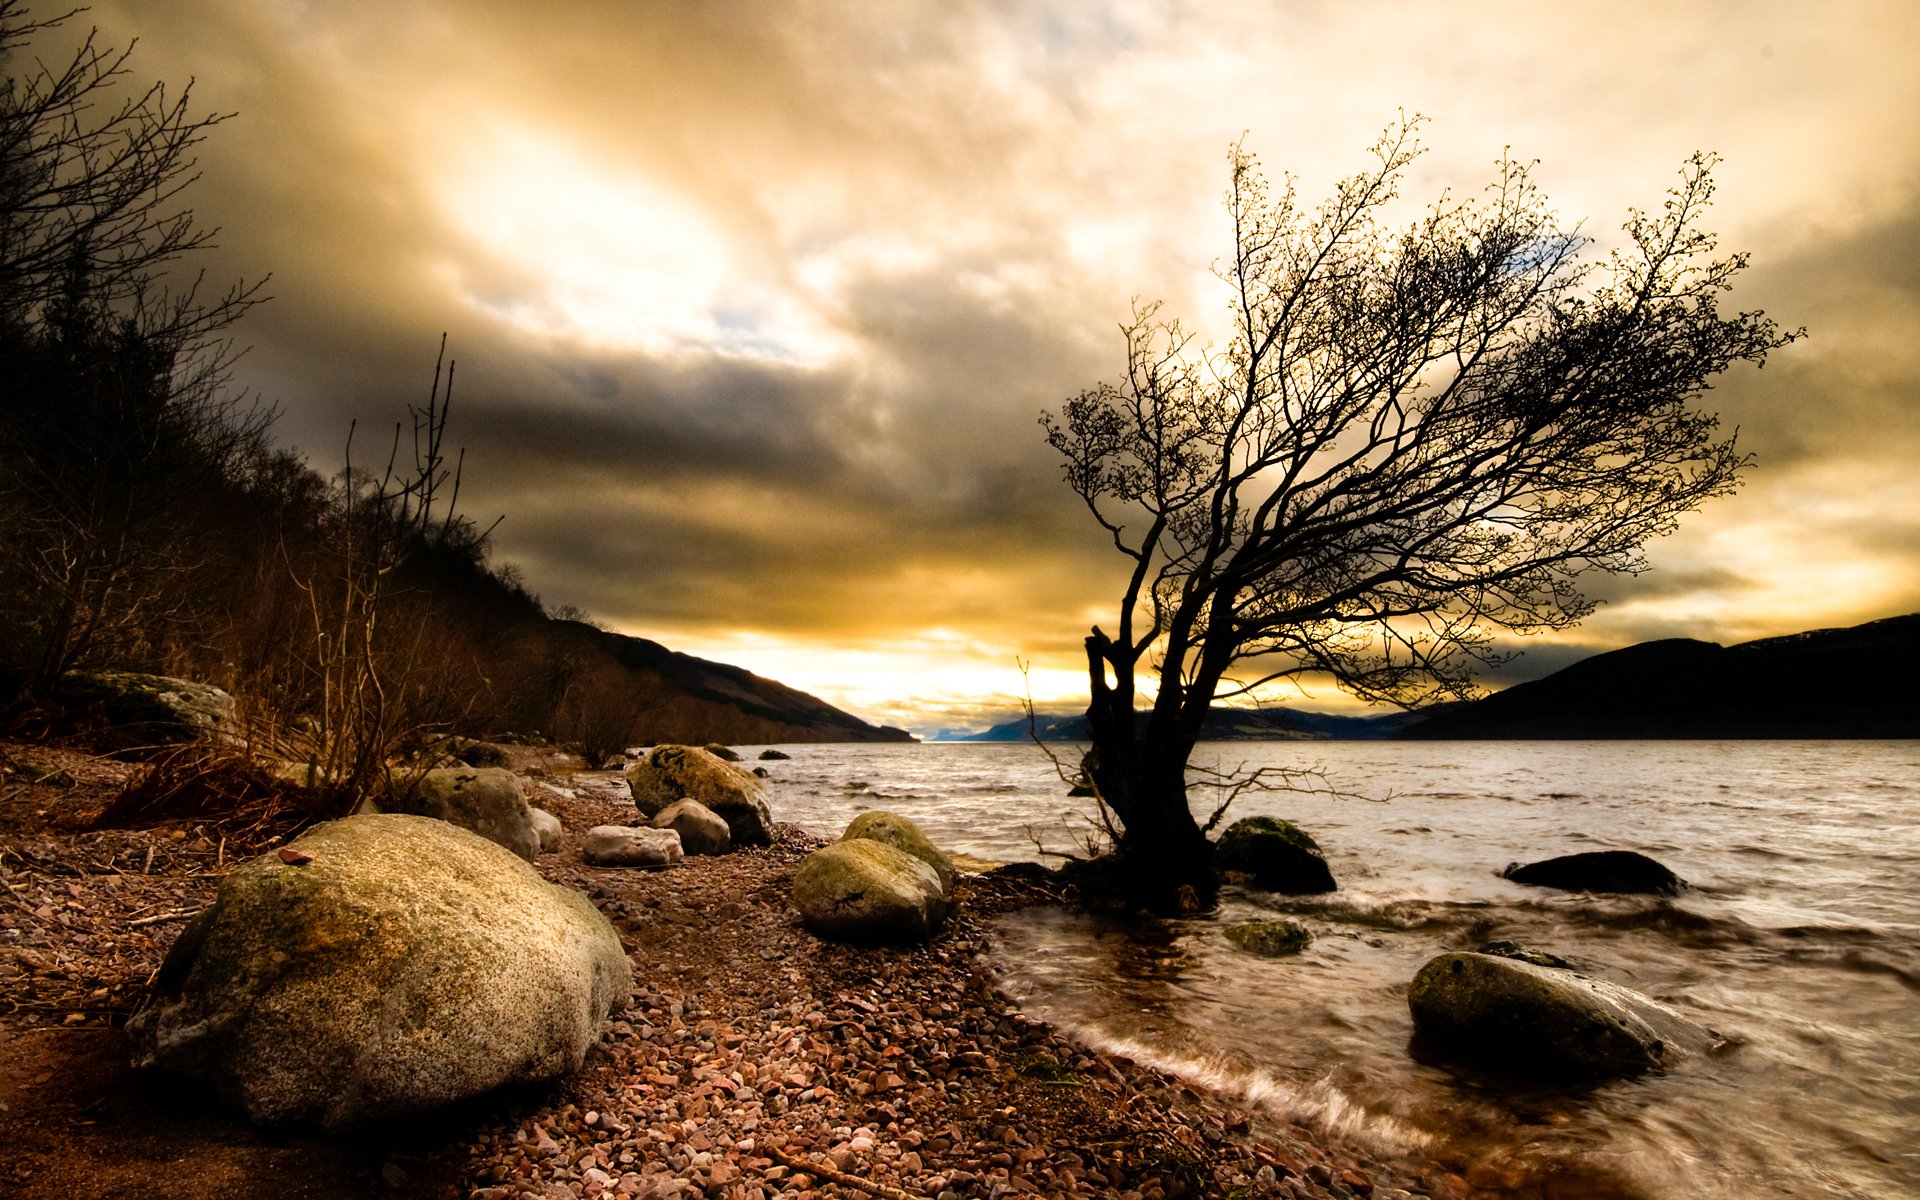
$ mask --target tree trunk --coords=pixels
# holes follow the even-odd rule
[[[1159,721],[1143,721],[1144,714],[1135,715],[1126,693],[1106,685],[1104,668],[1117,648],[1097,631],[1087,642],[1093,685],[1088,719],[1091,747],[1083,764],[1091,783],[1116,820],[1118,839],[1116,850],[1117,883],[1126,902],[1163,914],[1193,913],[1213,907],[1219,883],[1213,869],[1213,849],[1192,815],[1186,791],[1186,766],[1196,738]],[[1131,670],[1115,663],[1116,674]]]

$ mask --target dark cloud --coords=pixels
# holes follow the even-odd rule
[[[1681,156],[1702,145],[1727,155],[1719,217],[1754,265],[1730,300],[1810,331],[1762,372],[1735,372],[1709,398],[1759,458],[1750,488],[1699,513],[1639,577],[1590,581],[1605,607],[1576,642],[1528,642],[1524,673],[1639,636],[1780,633],[1877,604],[1920,603],[1910,464],[1920,447],[1920,221],[1914,9],[1578,5],[1544,26],[1517,4],[1485,4],[1475,19],[1422,3],[1362,14],[1321,6],[1086,5],[975,0],[880,14],[857,6],[444,1],[364,6],[325,0],[105,0],[87,14],[117,40],[140,34],[139,72],[197,82],[206,107],[240,114],[205,143],[195,209],[223,230],[210,278],[274,276],[275,301],[247,320],[240,382],[282,405],[281,434],[327,468],[339,463],[350,422],[363,456],[427,389],[442,330],[459,365],[453,436],[468,449],[464,505],[484,520],[505,513],[496,546],[550,602],[573,602],[632,632],[764,652],[798,683],[898,720],[936,692],[943,711],[986,712],[962,692],[1000,689],[1012,654],[1038,656],[1047,686],[1076,687],[1079,635],[1116,597],[1121,562],[1066,489],[1034,418],[1123,366],[1116,325],[1139,294],[1208,329],[1223,305],[1205,269],[1228,248],[1223,150],[1239,134],[1315,196],[1402,106],[1435,115],[1435,149],[1409,187],[1472,189],[1503,144],[1541,158],[1549,190],[1604,238],[1628,203],[1654,204]],[[900,665],[898,695],[836,682],[882,645],[932,665]]]

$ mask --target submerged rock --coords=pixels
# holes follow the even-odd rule
[[[952,859],[931,842],[910,818],[884,810],[872,810],[858,814],[848,825],[841,840],[872,840],[890,845],[911,855],[932,867],[939,879],[943,895],[951,896],[955,875]]]
[[[758,755],[759,759],[765,761],[782,761],[790,759],[790,755],[777,749],[766,748]]]
[[[660,745],[629,767],[625,775],[637,808],[650,819],[681,798],[695,799],[727,822],[734,845],[763,845],[771,843],[772,818],[764,797],[764,785],[750,772],[721,760],[704,749],[678,745]]]
[[[722,744],[716,743],[710,743],[702,748],[708,753],[726,762],[736,763],[741,761],[741,757],[737,752]]]
[[[807,856],[793,876],[792,899],[808,930],[828,939],[865,944],[903,944],[923,941],[940,927],[949,906],[938,875],[930,865],[892,845],[866,838],[835,842]]]
[[[518,776],[503,768],[442,768],[426,772],[412,787],[387,798],[380,806],[383,810],[439,819],[471,831],[501,845],[530,862],[543,848]]]
[[[1269,919],[1241,923],[1223,930],[1224,936],[1238,948],[1248,953],[1263,957],[1282,957],[1299,953],[1312,943],[1312,934],[1302,925],[1291,920]]]
[[[547,882],[503,847],[446,822],[401,814],[366,814],[315,827],[278,853],[244,863],[221,882],[216,903],[183,931],[158,974],[153,992],[127,1025],[136,1066],[173,1069],[208,1080],[258,1123],[312,1122],[333,1127],[429,1109],[512,1082],[547,1079],[577,1069],[612,1005],[632,990],[631,967],[611,925],[582,894]]]
[[[1425,965],[1410,985],[1408,1001],[1419,1040],[1479,1065],[1518,1073],[1594,1077],[1630,1075],[1667,1067],[1687,1055],[1711,1052],[1726,1044],[1718,1035],[1663,1004],[1630,989],[1572,971],[1490,954],[1458,952],[1442,955]]]
[[[731,833],[727,822],[698,801],[685,799],[668,806],[653,818],[652,824],[655,829],[670,829],[678,834],[682,847],[688,855],[720,855],[728,853],[732,847]]]
[[[1255,816],[1238,820],[1223,833],[1216,849],[1216,864],[1221,871],[1242,875],[1254,888],[1291,894],[1317,894],[1336,890],[1336,884],[1315,840],[1292,823],[1268,816]]]
[[[1589,892],[1677,895],[1689,885],[1669,869],[1655,860],[1637,852],[1616,850],[1578,853],[1525,865],[1511,864],[1502,873],[1503,877],[1520,884]]]
[[[672,829],[615,825],[601,825],[588,830],[583,840],[583,858],[587,863],[597,866],[632,867],[657,867],[670,865],[684,860],[684,850],[678,833]]]
[[[1508,958],[1546,968],[1576,970],[1571,962],[1550,952],[1509,940],[1495,940],[1474,948],[1476,953]]]

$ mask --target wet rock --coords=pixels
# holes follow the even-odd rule
[[[613,1003],[632,989],[631,969],[611,925],[579,892],[547,883],[523,861],[494,843],[443,821],[401,814],[366,814],[318,826],[290,844],[293,862],[274,854],[251,860],[225,877],[215,905],[183,933],[159,975],[155,990],[126,1026],[138,1066],[173,1069],[204,1078],[261,1123],[314,1122],[329,1128],[436,1107],[510,1082],[546,1079],[577,1069]]]
[[[654,817],[651,823],[655,829],[671,829],[677,833],[685,853],[695,855],[721,855],[729,852],[732,847],[731,833],[727,822],[698,801],[687,799],[671,804]]]
[[[710,743],[702,747],[706,752],[723,761],[731,763],[741,762],[741,756],[729,747],[718,743]]]
[[[1520,1073],[1592,1077],[1630,1075],[1666,1067],[1688,1054],[1709,1053],[1725,1044],[1716,1034],[1672,1009],[1630,989],[1573,972],[1493,955],[1460,952],[1443,955],[1429,962],[1414,979],[1407,995],[1418,1039],[1426,1045],[1483,1066]]]
[[[627,769],[626,778],[636,806],[650,819],[681,798],[695,799],[727,822],[734,845],[763,845],[771,843],[772,818],[764,798],[764,785],[748,771],[724,761],[703,749],[677,745],[660,745]]]
[[[683,861],[684,850],[678,833],[672,829],[615,825],[601,825],[588,830],[583,840],[583,857],[587,863],[598,866],[631,867],[660,867]]]
[[[1509,940],[1495,940],[1474,948],[1476,953],[1508,958],[1547,968],[1574,970],[1573,963],[1547,951]]]
[[[1291,920],[1272,919],[1241,923],[1223,930],[1224,936],[1240,950],[1262,957],[1282,957],[1299,953],[1311,943],[1313,935],[1302,925]]]
[[[1670,870],[1655,860],[1633,851],[1596,851],[1563,856],[1525,865],[1511,863],[1502,873],[1503,877],[1520,884],[1589,892],[1677,895],[1688,885]]]
[[[564,827],[558,817],[542,808],[532,807],[530,811],[531,823],[539,843],[539,852],[544,853],[552,851],[558,844],[564,833]]]
[[[519,777],[502,768],[442,768],[427,772],[408,789],[387,798],[381,805],[382,810],[440,819],[478,834],[531,861],[542,849]]]
[[[1216,864],[1221,871],[1239,875],[1256,888],[1290,894],[1317,894],[1336,890],[1336,884],[1315,840],[1292,823],[1268,816],[1254,816],[1235,821],[1220,838],[1216,852]]]
[[[768,748],[763,750],[758,757],[761,761],[782,761],[790,759],[790,755],[777,749]]]
[[[884,810],[872,810],[858,814],[849,824],[842,835],[842,840],[870,840],[890,845],[911,855],[932,867],[939,879],[943,895],[951,897],[955,875],[952,862],[946,854],[932,844],[916,824],[907,817]]]
[[[861,944],[899,944],[923,941],[937,929],[946,915],[948,903],[937,872],[925,862],[891,845],[866,839],[836,842],[808,855],[793,875],[792,900],[808,929],[825,938]]]

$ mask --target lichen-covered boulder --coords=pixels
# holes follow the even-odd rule
[[[678,833],[673,830],[617,825],[602,825],[589,829],[583,839],[583,857],[588,864],[599,866],[635,867],[658,867],[671,865],[684,859],[684,850]]]
[[[902,944],[923,941],[937,930],[946,915],[948,902],[937,875],[929,864],[891,845],[867,839],[835,842],[807,856],[793,876],[792,899],[807,928],[817,935],[834,940],[864,944]]]
[[[564,834],[564,826],[558,817],[546,810],[536,807],[530,807],[531,824],[537,838],[540,852],[547,853],[555,849]]]
[[[1216,849],[1216,864],[1222,871],[1241,875],[1253,886],[1263,890],[1295,894],[1314,894],[1335,891],[1337,886],[1315,839],[1290,822],[1267,816],[1253,816],[1237,821],[1222,834]]]
[[[1304,926],[1294,921],[1278,919],[1267,919],[1241,923],[1224,929],[1223,934],[1235,946],[1245,952],[1263,957],[1282,957],[1299,953],[1311,943],[1312,935]]]
[[[764,797],[764,785],[749,771],[725,762],[703,749],[679,745],[661,745],[627,769],[626,778],[637,808],[650,819],[681,798],[696,800],[727,822],[734,845],[764,845],[771,842],[772,818]]]
[[[240,741],[235,699],[221,688],[185,679],[115,670],[92,670],[65,674],[54,685],[50,695],[61,704],[96,715],[111,728],[97,736],[102,743],[114,745],[153,745],[203,740],[236,745]]]
[[[215,905],[183,929],[143,1005],[126,1026],[137,1066],[168,1068],[208,1080],[257,1122],[338,1126],[434,1108],[511,1082],[547,1079],[578,1069],[609,1011],[633,987],[630,964],[611,925],[582,894],[547,882],[503,847],[446,822],[400,814],[366,814],[317,826],[276,853],[245,863],[222,880]]]
[[[727,822],[698,801],[687,799],[671,804],[654,817],[651,823],[655,829],[670,829],[677,833],[685,853],[695,855],[720,855],[728,853],[732,847],[731,832]]]
[[[905,816],[882,810],[872,810],[858,814],[848,825],[841,840],[871,840],[884,843],[906,852],[931,866],[938,877],[944,895],[951,896],[955,875],[953,865],[948,855],[932,844],[914,822]]]
[[[409,787],[399,788],[379,804],[380,810],[441,819],[496,842],[531,862],[542,849],[519,777],[502,768],[443,768],[428,771]]]
[[[1410,985],[1408,1000],[1417,1036],[1422,1043],[1483,1066],[1525,1074],[1594,1077],[1631,1075],[1668,1066],[1686,1055],[1713,1052],[1726,1044],[1718,1035],[1672,1009],[1630,989],[1568,970],[1496,955],[1458,952],[1442,955],[1425,965]]]
[[[1525,865],[1511,864],[1502,873],[1503,877],[1520,884],[1578,891],[1676,896],[1689,885],[1657,860],[1636,852],[1615,850],[1576,853]]]

